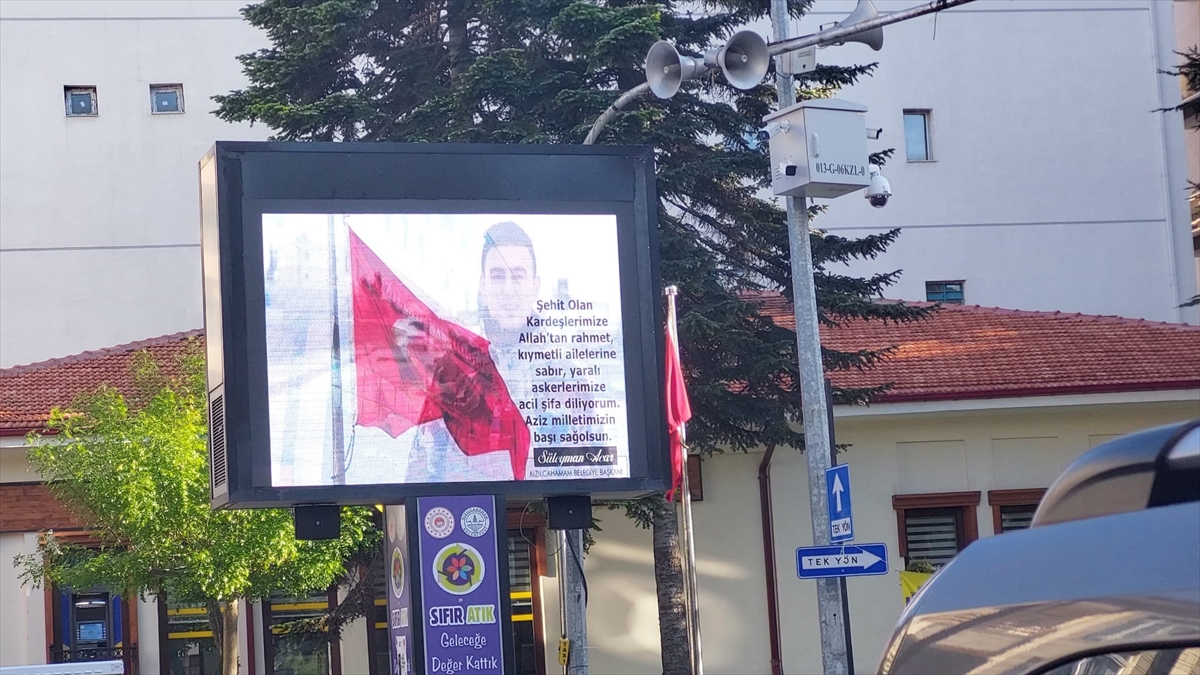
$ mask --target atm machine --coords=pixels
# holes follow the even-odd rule
[[[97,657],[110,658],[114,648],[122,647],[121,598],[99,589],[85,592],[60,591],[60,600],[56,618],[59,623],[55,640],[63,649],[73,652],[95,652]],[[77,654],[69,660],[78,660],[88,657]]]

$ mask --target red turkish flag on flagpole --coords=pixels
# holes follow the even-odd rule
[[[415,426],[441,418],[460,451],[469,456],[493,452],[508,452],[515,480],[523,480],[530,449],[530,432],[489,353],[489,341],[454,323],[436,316],[351,230],[349,234],[358,403],[357,424],[380,428],[394,438]]]
[[[666,336],[665,370],[666,374],[665,390],[667,405],[667,421],[669,436],[669,447],[672,469],[672,482],[667,494],[668,501],[673,501],[675,490],[681,486],[685,461],[683,443],[683,426],[691,417],[691,412],[678,351],[678,343],[674,307],[669,308]]]

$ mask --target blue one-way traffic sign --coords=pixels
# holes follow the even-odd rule
[[[865,543],[856,545],[834,546],[802,547],[797,549],[797,569],[799,578],[803,579],[833,577],[881,575],[888,573],[886,543]]]
[[[831,543],[838,543],[854,540],[850,489],[849,465],[843,464],[826,469],[827,497],[830,527]]]

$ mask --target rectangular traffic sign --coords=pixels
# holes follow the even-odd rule
[[[886,543],[865,543],[856,545],[803,547],[797,549],[797,567],[798,577],[802,579],[833,577],[882,575],[888,572]]]
[[[829,516],[831,543],[838,543],[850,541],[854,538],[850,488],[849,465],[843,464],[826,469],[827,499]]]

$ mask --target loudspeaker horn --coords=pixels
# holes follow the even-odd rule
[[[872,0],[858,0],[857,5],[850,15],[836,24],[836,28],[848,27],[866,21],[874,19],[880,16]],[[841,45],[848,41],[866,44],[876,51],[881,50],[883,45],[883,30],[881,26],[873,29],[847,37],[837,44]]]
[[[727,44],[718,51],[716,61],[731,85],[739,89],[746,90],[758,85],[766,74],[770,63],[770,58],[766,41],[756,31],[744,30],[733,34]]]
[[[653,45],[649,51],[646,60],[647,81],[652,92],[659,98],[668,99],[677,93],[683,81],[697,77],[708,69],[700,59],[681,55],[669,42],[660,40]]]

